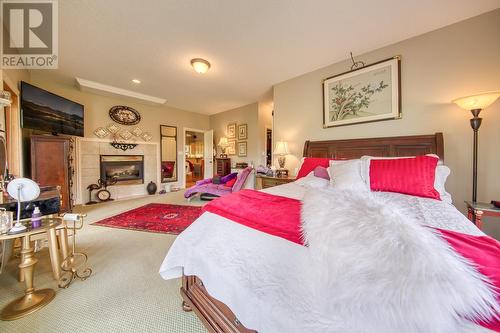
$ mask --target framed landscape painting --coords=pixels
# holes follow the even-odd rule
[[[323,96],[324,100],[323,123],[323,128],[384,120],[401,118],[400,95],[400,56],[395,57],[325,79],[323,83]]]

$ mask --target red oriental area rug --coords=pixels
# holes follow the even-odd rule
[[[180,233],[184,230],[202,214],[202,207],[152,203],[93,223],[93,225],[150,232],[159,233],[175,234],[176,235]]]

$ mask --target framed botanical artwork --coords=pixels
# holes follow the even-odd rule
[[[244,142],[238,142],[237,146],[238,152],[238,156],[241,157],[246,157],[247,155],[247,143],[246,141]]]
[[[248,125],[246,124],[240,124],[242,125],[238,125],[238,140],[247,140],[248,136],[247,133],[248,129]]]
[[[228,140],[229,145],[226,149],[226,154],[229,155],[236,155],[236,140]]]
[[[384,120],[401,118],[400,72],[400,56],[395,57],[372,64],[325,79],[323,83],[323,128]]]
[[[229,123],[227,126],[226,132],[226,136],[231,139],[235,139],[236,137],[236,123]]]

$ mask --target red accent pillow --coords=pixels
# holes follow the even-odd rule
[[[431,198],[440,200],[439,192],[434,188],[435,172],[439,159],[431,156],[418,156],[414,158],[388,159],[375,159],[370,161],[370,189],[373,191],[383,191],[400,193],[423,197]]]
[[[329,161],[334,159],[328,158],[322,158],[306,157],[303,162],[299,171],[296,177],[296,181],[297,180],[306,176],[311,172],[317,167],[320,166],[326,168],[330,167],[329,166]]]
[[[236,177],[230,180],[225,183],[225,186],[232,188],[234,185],[237,179]]]

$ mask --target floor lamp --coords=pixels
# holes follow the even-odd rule
[[[481,110],[486,108],[495,102],[500,96],[500,91],[496,91],[494,92],[487,92],[469,96],[458,98],[452,101],[453,103],[457,104],[460,108],[471,111],[473,118],[469,120],[473,131],[473,186],[472,201],[477,203],[477,183],[478,139],[478,131],[483,119],[478,116]]]

